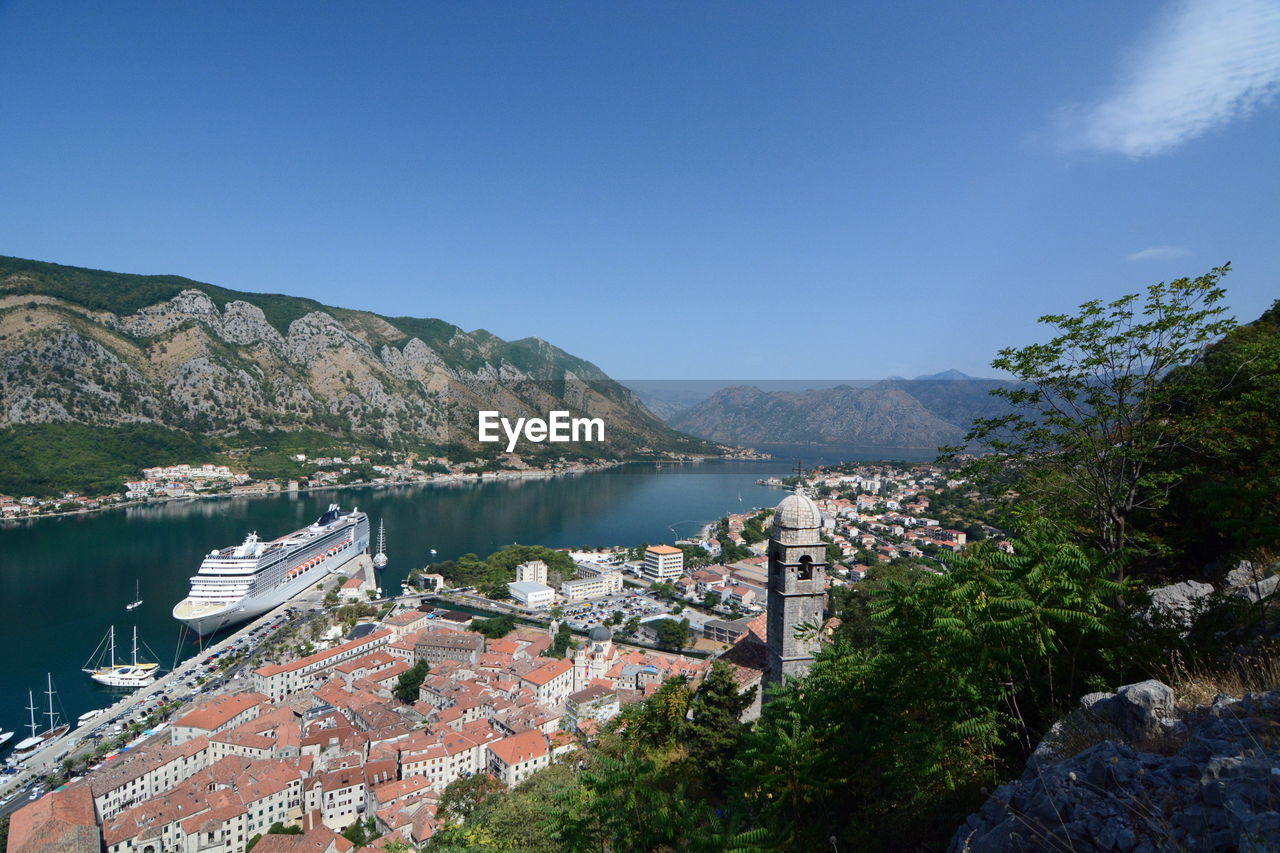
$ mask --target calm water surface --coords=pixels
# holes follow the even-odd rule
[[[430,548],[441,561],[469,552],[484,556],[512,542],[560,547],[669,542],[696,533],[700,525],[728,513],[777,503],[782,492],[755,485],[757,479],[791,470],[793,460],[768,462],[710,462],[686,465],[633,465],[589,474],[543,480],[352,489],[189,501],[0,525],[0,730],[19,732],[7,747],[25,735],[27,690],[35,690],[37,706],[44,707],[45,672],[51,673],[60,703],[54,708],[71,719],[88,710],[110,704],[116,696],[80,671],[111,624],[117,627],[119,650],[126,654],[133,625],[165,669],[194,649],[170,611],[189,589],[189,579],[208,550],[239,543],[250,530],[270,539],[310,523],[333,501],[369,512],[374,534],[379,520],[385,521],[390,561],[380,580],[385,591],[395,591],[408,571],[431,562]],[[125,611],[137,581],[145,604],[131,612]]]

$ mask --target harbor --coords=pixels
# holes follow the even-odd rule
[[[321,577],[270,611],[239,626],[149,683],[122,697],[108,707],[81,715],[72,731],[49,742],[22,760],[20,773],[0,777],[0,799],[8,798],[16,792],[29,790],[32,783],[56,768],[64,761],[88,752],[98,739],[114,732],[112,728],[142,718],[162,699],[176,703],[175,712],[206,690],[206,686],[193,683],[195,679],[214,675],[218,658],[241,645],[263,643],[275,632],[288,625],[292,614],[318,605],[324,594],[326,578]],[[352,560],[345,575],[372,579],[375,574],[372,559],[366,554]],[[221,692],[237,692],[248,687],[245,681],[231,682],[234,672],[224,672],[207,683],[225,689]],[[9,813],[27,803],[28,797],[15,796],[0,808],[0,815]],[[149,736],[157,729],[149,729],[139,734],[135,742]],[[125,744],[120,751],[128,750],[131,744]]]
[[[167,671],[201,651],[199,639],[172,617],[172,607],[189,594],[192,577],[211,549],[242,543],[249,532],[273,538],[311,523],[339,493],[344,506],[359,506],[375,528],[382,522],[393,558],[380,580],[387,592],[396,592],[409,570],[469,553],[488,554],[514,542],[560,547],[670,541],[673,524],[688,519],[711,520],[741,508],[776,503],[776,491],[754,486],[755,479],[788,470],[786,462],[713,461],[694,465],[629,465],[570,477],[377,488],[353,488],[321,495],[287,493],[137,506],[82,515],[13,522],[0,527],[0,642],[28,653],[9,656],[0,675],[0,731],[16,733],[0,750],[1,759],[26,735],[28,692],[34,690],[38,703],[50,672],[64,721],[119,702],[120,691],[98,683],[81,671],[96,646],[114,624],[122,657],[129,659],[133,626]],[[139,599],[144,603],[129,611],[126,606]],[[697,528],[684,524],[681,535]]]

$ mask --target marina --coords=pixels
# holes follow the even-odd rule
[[[0,674],[0,732],[16,732],[16,740],[28,729],[27,691],[41,694],[50,671],[67,719],[117,703],[120,691],[83,676],[87,648],[107,634],[136,595],[148,603],[128,613],[129,636],[134,624],[161,669],[171,670],[212,643],[220,642],[226,630],[202,639],[172,617],[170,608],[189,594],[191,576],[212,548],[243,541],[248,531],[296,531],[312,522],[335,497],[382,521],[395,556],[379,579],[384,590],[397,590],[410,570],[472,552],[484,556],[514,542],[562,547],[665,542],[673,537],[672,525],[684,519],[713,520],[727,513],[777,503],[777,491],[754,485],[762,476],[785,476],[793,463],[781,460],[769,462],[715,461],[698,464],[635,465],[565,477],[518,481],[354,488],[330,493],[290,493],[169,503],[0,525],[0,638],[8,648],[32,649],[32,653],[10,656]],[[0,759],[11,751],[12,740],[0,746]],[[698,527],[684,524],[681,535]]]

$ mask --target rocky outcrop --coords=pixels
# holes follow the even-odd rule
[[[1079,709],[1052,729],[1036,751],[1021,778],[998,788],[983,807],[956,832],[949,848],[952,853],[1043,850],[1104,851],[1270,851],[1280,845],[1280,753],[1273,733],[1280,724],[1280,691],[1248,694],[1241,699],[1220,695],[1211,703],[1180,714],[1174,707],[1172,689],[1156,680],[1122,687],[1113,694],[1089,694]]]
[[[1164,615],[1183,627],[1189,627],[1206,605],[1214,592],[1214,587],[1210,584],[1189,580],[1152,590],[1150,594],[1151,598],[1150,611]]]
[[[371,445],[475,450],[477,409],[496,409],[509,418],[545,416],[552,408],[610,418],[605,447],[591,451],[618,454],[639,449],[713,451],[713,447],[678,434],[655,419],[632,394],[592,365],[538,339],[508,342],[482,331],[469,333],[441,321],[385,317],[284,296],[241,293],[173,277],[131,276],[0,257],[0,428],[35,423],[75,423],[106,426],[140,422],[205,433],[306,428],[366,441]]]
[[[1268,566],[1258,563],[1241,560],[1227,574],[1225,580],[1228,588],[1231,593],[1252,603],[1256,603],[1275,594],[1280,585],[1280,575],[1275,574],[1276,565]]]

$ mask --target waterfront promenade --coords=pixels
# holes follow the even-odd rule
[[[274,609],[241,626],[233,633],[208,646],[150,684],[125,696],[82,725],[35,753],[23,762],[24,768],[19,774],[0,778],[0,799],[21,792],[0,809],[0,816],[10,813],[27,804],[29,786],[57,768],[63,760],[76,757],[93,748],[95,741],[89,736],[117,723],[127,724],[147,717],[142,708],[163,695],[166,688],[173,688],[167,699],[185,705],[195,694],[206,692],[197,687],[190,687],[188,681],[202,675],[215,658],[245,640],[250,649],[268,641],[275,631],[289,623],[281,621],[277,627],[254,639],[253,635],[259,628],[272,625],[292,608],[304,610],[321,602],[325,593],[325,583],[332,581],[332,574],[320,579]],[[358,572],[373,577],[372,559],[362,553],[345,565],[340,573],[349,577]],[[240,683],[227,680],[219,692],[237,692]],[[141,734],[136,740],[145,739],[149,735]],[[180,713],[184,710],[179,706],[174,713]]]

